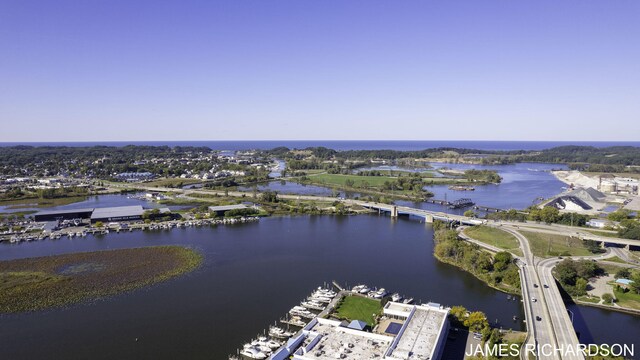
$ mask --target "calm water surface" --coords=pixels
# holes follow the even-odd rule
[[[199,249],[206,256],[202,269],[184,277],[159,285],[89,304],[76,305],[69,308],[0,317],[3,359],[42,359],[49,358],[74,359],[140,359],[222,359],[283,315],[318,285],[333,280],[354,285],[361,282],[395,291],[426,301],[433,301],[448,305],[462,304],[469,308],[485,311],[493,323],[497,320],[505,327],[522,328],[521,323],[513,323],[513,315],[523,316],[519,301],[508,301],[505,294],[492,290],[470,275],[435,260],[432,255],[433,246],[431,226],[404,218],[393,222],[387,217],[365,216],[346,217],[324,216],[262,219],[259,223],[225,227],[113,234],[100,238],[93,237],[53,240],[0,246],[0,260],[76,252],[168,244],[182,244]]]

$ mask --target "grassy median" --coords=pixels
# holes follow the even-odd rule
[[[512,252],[519,256],[522,256],[522,252],[519,247],[519,242],[515,236],[502,230],[496,228],[485,226],[475,226],[464,229],[464,234],[471,238],[492,246]]]

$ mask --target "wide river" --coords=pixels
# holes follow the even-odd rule
[[[134,232],[95,237],[39,241],[14,245],[3,243],[0,247],[0,260],[87,251],[171,244],[190,246],[201,251],[205,257],[204,265],[193,273],[165,283],[91,303],[39,312],[0,316],[0,339],[3,359],[114,359],[222,359],[281,317],[316,287],[332,280],[345,284],[365,283],[414,297],[418,300],[438,302],[447,305],[461,305],[486,312],[490,320],[504,327],[522,329],[522,323],[512,321],[514,315],[523,316],[520,302],[508,300],[506,295],[488,287],[470,275],[451,266],[440,263],[433,257],[432,226],[405,217],[392,222],[389,217],[373,215],[346,216],[310,216],[266,218],[256,223],[212,228],[194,228],[157,232]],[[580,306],[575,313],[585,340],[602,342],[623,341],[632,343],[640,337],[640,318]]]

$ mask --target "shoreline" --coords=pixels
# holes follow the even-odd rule
[[[508,289],[498,287],[488,282],[475,273],[466,270],[459,265],[455,263],[441,258],[433,252],[433,256],[439,261],[445,264],[453,266],[462,271],[472,275],[479,280],[489,287],[493,289],[509,295],[513,295],[518,296],[522,298],[522,293],[520,292],[512,291]]]

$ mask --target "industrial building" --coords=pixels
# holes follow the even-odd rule
[[[144,212],[145,211],[141,205],[135,205],[133,206],[124,206],[116,207],[100,208],[96,208],[91,215],[91,222],[94,223],[99,221],[104,222],[130,221],[141,220]]]
[[[223,216],[225,212],[230,210],[247,209],[250,207],[245,204],[233,204],[233,205],[211,206],[208,208],[210,213],[215,213],[217,217],[218,216]]]
[[[34,220],[37,222],[53,221],[57,221],[79,219],[89,219],[95,208],[85,208],[83,209],[71,209],[67,210],[45,211],[40,211],[34,215]]]
[[[34,220],[38,222],[71,220],[76,219],[91,219],[91,223],[99,222],[137,221],[142,219],[145,211],[150,210],[157,210],[157,212],[149,215],[151,219],[168,216],[172,216],[170,208],[145,209],[140,205],[132,206],[109,207],[101,208],[91,208],[48,211],[43,211],[39,212],[34,215]]]

